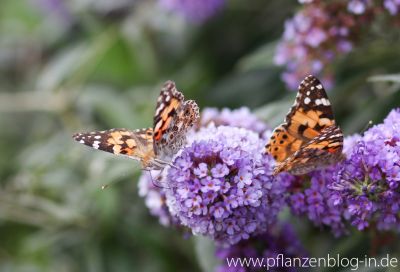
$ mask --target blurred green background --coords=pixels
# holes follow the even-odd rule
[[[168,79],[174,80],[187,98],[195,99],[201,107],[250,107],[272,127],[282,120],[296,94],[286,90],[280,78],[282,68],[275,66],[273,62],[275,47],[283,32],[285,19],[291,17],[300,6],[297,1],[279,0],[228,1],[223,11],[204,24],[192,23],[173,13],[165,10],[155,1],[145,0],[108,1],[82,0],[2,0],[0,14],[0,271],[201,271],[193,239],[185,239],[175,230],[162,227],[155,218],[150,216],[142,200],[138,197],[137,180],[140,173],[139,164],[86,148],[73,142],[71,135],[78,131],[101,130],[115,127],[138,128],[151,126],[156,97],[163,82]],[[335,61],[333,69],[338,81],[329,94],[338,120],[346,135],[362,130],[370,120],[380,122],[390,109],[400,105],[400,76],[386,77],[375,76],[400,73],[400,37],[399,28],[382,32],[373,28],[353,52]],[[101,190],[102,185],[119,181],[105,190]]]

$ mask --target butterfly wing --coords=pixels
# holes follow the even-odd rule
[[[265,152],[272,155],[276,161],[281,162],[285,160],[315,137],[319,136],[324,128],[335,125],[335,122],[330,102],[320,81],[315,77],[310,75],[303,80],[299,86],[298,92],[294,103],[287,115],[284,123],[277,127],[273,132],[269,142],[265,147]]]
[[[343,135],[341,129],[334,125],[323,129],[319,135],[307,143],[281,163],[274,169],[274,175],[284,171],[296,175],[301,175],[322,167],[335,163],[343,159],[344,155],[342,154],[343,146]]]
[[[73,135],[74,140],[78,142],[96,149],[119,155],[124,155],[141,162],[145,168],[149,165],[154,158],[153,145],[153,131],[152,127],[147,129],[140,129],[132,131],[125,129],[114,129],[102,131],[96,131],[85,133],[78,133]]]
[[[199,120],[199,109],[196,103],[192,100],[184,101],[184,97],[182,93],[177,90],[175,83],[171,81],[167,81],[164,85],[158,98],[154,120],[154,135],[153,139],[154,143],[154,151],[157,157],[163,159],[172,157],[186,142],[186,132]]]

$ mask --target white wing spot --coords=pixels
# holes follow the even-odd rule
[[[316,87],[321,90],[323,88],[321,84],[318,84]]]
[[[100,148],[99,147],[100,141],[94,141],[92,147],[96,149]]]
[[[310,91],[307,91],[306,95],[309,96],[310,95]],[[310,88],[313,89],[313,87]]]
[[[85,142],[83,139],[78,142],[84,144]]]
[[[307,97],[304,99],[304,103],[308,105],[311,101],[309,97]]]
[[[315,102],[316,105],[320,105],[324,103],[320,100],[322,99],[316,99]]]
[[[165,106],[164,103],[161,103],[157,109],[156,111],[156,115],[159,115],[161,111]]]
[[[100,135],[97,135],[93,138],[98,139],[102,138],[101,137]]]
[[[322,100],[322,104],[325,106],[329,106],[331,104],[328,99],[324,98],[320,99]]]
[[[311,90],[314,90],[316,88],[313,86],[311,86]]]

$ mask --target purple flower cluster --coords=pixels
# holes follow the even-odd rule
[[[335,236],[339,236],[346,233],[347,229],[345,225],[346,220],[344,208],[337,205],[337,197],[330,188],[337,178],[339,172],[343,167],[343,163],[338,164],[321,170],[311,172],[307,176],[289,177],[286,179],[291,181],[288,187],[289,195],[288,200],[288,204],[291,209],[292,213],[298,216],[305,216],[317,226],[324,226],[329,227]],[[344,140],[344,147],[343,152],[347,155],[351,154],[352,151],[362,136],[355,134],[355,135],[346,137]]]
[[[337,167],[333,167],[319,171],[315,171],[309,175],[309,182],[306,182],[304,176],[302,179],[295,177],[291,187],[292,192],[288,199],[289,205],[293,213],[298,216],[305,215],[317,226],[328,226],[334,234],[336,236],[340,236],[346,232],[342,210],[337,207],[332,197],[332,193],[328,188],[337,173]]]
[[[400,210],[400,108],[391,112],[382,124],[377,125],[368,130],[357,144],[348,157],[338,175],[336,180],[330,187],[333,191],[334,204],[341,209],[344,209],[344,213],[353,225],[362,230],[372,225],[376,226],[378,230],[400,229],[400,218],[399,214]]]
[[[371,5],[372,4],[370,0],[350,0],[348,3],[347,7],[348,11],[358,15],[361,14],[365,13],[365,12]]]
[[[203,127],[207,126],[212,123],[216,126],[231,126],[236,127],[243,128],[262,134],[267,129],[267,125],[251,112],[249,108],[245,107],[241,107],[233,110],[226,108],[219,110],[215,108],[206,108],[202,111],[200,125]]]
[[[201,234],[212,238],[220,244],[234,244],[253,235],[266,231],[269,224],[275,222],[277,215],[284,203],[285,184],[280,179],[276,180],[272,176],[272,168],[273,162],[271,158],[262,154],[264,142],[256,133],[245,129],[225,126],[210,126],[202,129],[190,137],[192,142],[173,161],[175,167],[169,169],[168,174],[167,204],[172,214],[178,218],[181,224],[190,228],[194,234]]]
[[[362,0],[340,1],[300,1],[307,4],[292,18],[285,22],[285,28],[283,36],[277,47],[274,60],[277,65],[285,66],[285,70],[281,77],[289,89],[296,90],[298,84],[306,74],[310,74],[319,75],[325,86],[329,89],[332,85],[334,80],[334,76],[332,72],[332,66],[335,59],[352,51],[354,47],[360,39],[362,26],[367,26],[371,24],[383,8],[381,1]],[[391,15],[396,15],[400,9],[400,0],[388,0],[383,2],[384,7],[388,10]]]
[[[160,0],[160,4],[164,7],[168,9],[176,12],[182,15],[187,19],[193,22],[198,23],[203,23],[216,14],[224,7],[225,0]]]
[[[305,74],[313,74],[322,75],[321,79],[328,88],[332,85],[332,75],[325,70],[337,55],[347,53],[353,49],[354,37],[353,28],[356,23],[356,19],[338,4],[327,5],[313,4],[307,5],[291,19],[285,22],[285,28],[282,40],[278,45],[275,56],[275,63],[279,65],[286,65],[286,71],[281,76],[290,89],[296,89],[298,84]]]
[[[227,248],[218,248],[215,255],[224,263],[216,270],[219,272],[248,272],[263,271],[264,267],[260,264],[255,263],[247,267],[238,267],[228,266],[226,260],[232,258],[236,259],[239,258],[250,260],[250,258],[273,258],[277,258],[278,254],[284,254],[282,255],[289,258],[302,257],[308,256],[291,225],[287,224],[283,224],[282,226],[276,225],[270,228],[269,231],[249,239]],[[269,271],[297,271],[297,268],[293,267],[291,268],[283,267],[278,263],[275,267],[271,267]]]
[[[162,177],[160,171],[153,171],[149,172],[143,172],[139,180],[138,185],[139,191],[139,195],[145,199],[145,204],[148,208],[153,216],[158,217],[161,225],[165,226],[169,226],[177,224],[177,219],[172,216],[171,215],[166,204],[166,200],[165,193],[162,186],[165,186],[162,184],[158,185],[157,182],[159,182],[158,177]]]
[[[246,109],[234,111],[225,110],[221,113],[213,109],[207,109],[201,122],[209,127],[202,127],[188,135],[189,143],[175,157],[172,162],[174,166],[166,168],[163,175],[153,172],[142,176],[139,183],[140,195],[144,197],[152,214],[159,217],[160,223],[164,225],[181,225],[190,229],[193,234],[208,236],[214,240],[221,246],[233,245],[226,254],[253,244],[252,237],[266,237],[264,233],[274,231],[273,227],[282,208],[288,205],[294,215],[306,217],[317,226],[330,228],[337,237],[347,232],[347,221],[361,230],[373,226],[379,230],[400,229],[400,109],[393,110],[384,121],[365,132],[363,136],[357,134],[344,139],[344,149],[347,159],[335,165],[301,176],[294,176],[284,173],[272,177],[273,159],[262,152],[265,142],[260,136],[262,124]],[[248,124],[229,119],[229,115],[238,113],[251,117]],[[248,127],[248,129],[223,125],[231,124]],[[153,186],[156,182],[164,186],[160,187]],[[271,252],[266,249],[267,254],[271,257]],[[246,257],[252,254],[243,253]]]

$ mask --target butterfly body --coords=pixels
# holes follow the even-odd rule
[[[197,105],[193,100],[185,101],[182,93],[177,90],[175,84],[171,81],[167,81],[164,85],[158,99],[154,119],[154,127],[134,130],[123,129],[113,129],[102,131],[96,131],[85,133],[77,133],[72,137],[78,142],[97,149],[118,155],[123,155],[141,162],[142,168],[146,170],[162,170],[169,162],[176,153],[186,142],[186,133],[194,124],[199,118],[199,109]]]
[[[297,96],[294,104],[291,108],[286,117],[284,123],[277,127],[273,132],[269,142],[265,147],[265,153],[272,155],[276,161],[277,165],[274,170],[274,175],[283,172],[288,172],[295,175],[301,175],[337,162],[343,159],[342,151],[343,147],[343,135],[340,129],[336,124],[331,107],[330,102],[322,85],[318,79],[313,76],[307,76],[300,84]]]

